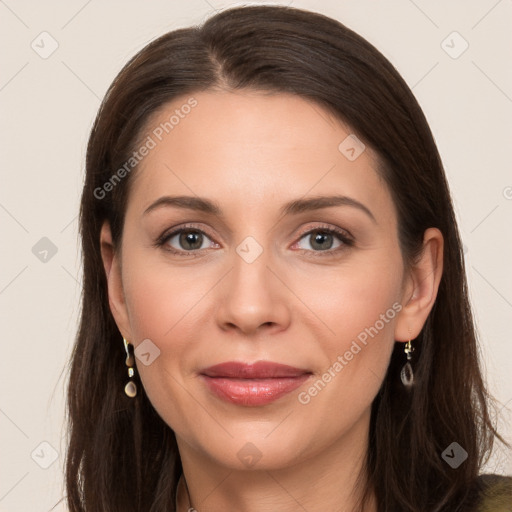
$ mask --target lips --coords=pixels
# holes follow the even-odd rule
[[[233,362],[227,362],[212,366],[201,371],[200,376],[211,392],[221,399],[238,405],[249,406],[258,406],[268,404],[293,391],[309,379],[312,374],[310,371],[282,364],[265,361],[259,361],[252,364]]]

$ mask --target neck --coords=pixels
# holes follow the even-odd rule
[[[330,510],[341,512],[357,512],[363,488],[358,483],[358,476],[364,485],[364,461],[368,446],[367,429],[355,428],[336,442],[326,447],[314,456],[287,467],[252,470],[239,470],[219,465],[210,459],[193,450],[184,442],[178,439],[183,468],[183,473],[178,491],[178,512],[219,512],[227,510],[236,510],[240,512],[295,512],[302,509],[311,512]],[[375,512],[377,509],[373,495],[364,508],[364,512]]]

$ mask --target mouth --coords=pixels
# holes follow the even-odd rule
[[[259,361],[252,364],[233,362],[226,362],[206,368],[200,372],[200,376],[210,391],[220,398],[231,403],[244,406],[259,406],[268,404],[295,390],[311,377],[311,371],[277,363],[265,361]]]

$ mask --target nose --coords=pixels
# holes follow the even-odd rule
[[[233,258],[233,264],[232,268],[225,277],[222,284],[219,288],[217,299],[219,303],[216,313],[218,325],[224,330],[236,330],[246,335],[253,335],[258,332],[264,331],[269,333],[284,330],[289,326],[291,316],[290,309],[292,302],[292,296],[285,284],[287,278],[280,273],[270,257],[269,252],[264,250],[257,259],[249,263],[235,252]]]

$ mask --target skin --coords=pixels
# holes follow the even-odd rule
[[[443,237],[437,228],[425,231],[423,253],[414,267],[406,270],[398,242],[396,211],[389,191],[376,171],[376,156],[369,147],[354,161],[349,161],[337,148],[351,131],[318,105],[292,95],[245,91],[241,92],[210,91],[193,94],[199,104],[145,157],[137,170],[128,201],[121,250],[114,250],[107,222],[101,232],[102,255],[108,280],[110,307],[122,335],[136,347],[148,337],[161,353],[149,366],[135,360],[147,396],[161,417],[175,431],[192,505],[200,512],[232,510],[244,511],[350,511],[358,498],[355,480],[366,452],[371,404],[384,378],[395,341],[404,342],[417,337],[434,303],[442,271]],[[272,361],[310,370],[316,382],[366,327],[372,326],[396,302],[401,308],[307,405],[299,402],[298,394],[309,389],[311,381],[269,405],[246,407],[225,402],[212,394],[197,375],[200,369],[225,361]],[[279,210],[289,200],[335,194],[348,196],[366,205],[376,221],[359,208],[344,205],[280,217]],[[224,217],[165,205],[144,215],[146,208],[164,195],[200,196],[218,203]],[[190,244],[176,235],[160,248],[154,245],[160,234],[188,223],[205,233],[192,258]],[[319,248],[312,229],[337,228],[348,231],[355,242],[349,247],[332,234]],[[157,112],[147,124],[146,136],[188,100],[180,97]],[[254,238],[264,251],[250,264],[235,251],[248,235]],[[236,455],[249,442],[261,458],[250,468]],[[173,255],[166,247],[181,251],[185,256]],[[376,511],[374,499],[366,510]]]

